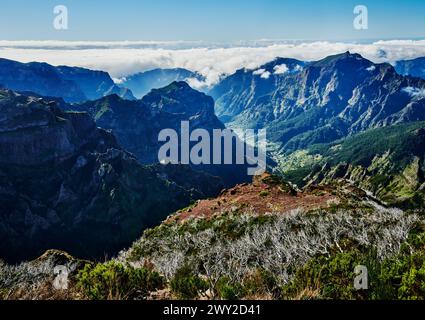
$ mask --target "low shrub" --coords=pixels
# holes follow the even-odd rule
[[[218,281],[216,285],[215,290],[217,294],[221,299],[230,300],[237,300],[242,298],[245,294],[243,286],[241,284],[233,282],[227,277],[223,277],[218,280]]]
[[[194,299],[198,297],[202,293],[208,290],[209,286],[207,282],[194,273],[194,272],[190,266],[185,265],[178,270],[175,275],[170,282],[170,287],[172,292],[177,298],[186,300],[190,299]]]
[[[93,300],[113,300],[136,299],[145,298],[149,292],[162,288],[164,284],[164,279],[156,272],[143,268],[134,268],[130,266],[125,266],[117,261],[112,261],[102,264],[100,263],[95,265],[91,264],[87,264],[79,273],[77,277],[78,281],[77,286],[81,288],[86,297]]]

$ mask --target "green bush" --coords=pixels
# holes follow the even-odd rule
[[[320,294],[320,298],[341,299],[353,299],[357,298],[357,294],[353,286],[353,281],[355,277],[354,273],[354,269],[356,265],[362,264],[358,252],[352,252],[348,253],[338,253],[328,258],[324,256],[317,257],[308,262],[305,266],[296,271],[296,275],[292,282],[284,288],[284,296],[296,297],[302,293],[305,289],[313,291],[319,290]]]
[[[259,196],[264,197],[265,197],[269,196],[270,192],[266,190],[264,190],[260,192],[259,195]]]
[[[164,281],[162,277],[156,272],[143,268],[134,268],[130,266],[125,266],[117,261],[111,261],[104,264],[87,264],[79,273],[77,277],[78,282],[77,285],[89,299],[98,300],[114,300],[144,298],[150,292],[163,287]]]
[[[265,270],[261,269],[257,269],[255,272],[247,276],[244,280],[244,287],[245,295],[261,297],[270,296],[274,298],[278,298],[280,296],[280,292],[278,284],[275,276],[271,273]]]
[[[384,262],[382,268],[380,278],[381,282],[389,283],[393,289],[392,292],[391,299],[399,299],[410,300],[425,299],[425,253],[417,252],[412,255],[393,258]],[[380,295],[375,298],[382,298]]]
[[[403,252],[396,256],[380,261],[374,251],[353,249],[343,253],[334,253],[330,257],[318,256],[311,260],[303,267],[298,269],[293,280],[283,288],[283,298],[299,298],[307,290],[319,292],[317,298],[324,299],[354,299],[387,300],[405,299],[410,300],[425,299],[425,248],[423,244],[425,232],[410,238],[409,243],[405,243],[404,247],[409,244],[411,249],[417,249],[413,253],[409,251]],[[353,280],[355,276],[354,271],[355,265],[366,265],[368,272],[368,290],[354,290]]]
[[[223,278],[220,278],[216,285],[215,290],[218,296],[223,299],[228,300],[236,300],[241,299],[244,295],[244,290],[242,285],[238,283],[232,283],[230,279],[226,277],[221,277]]]
[[[173,278],[170,283],[170,287],[172,292],[180,299],[194,299],[198,297],[201,293],[206,291],[209,287],[207,282],[194,273],[190,266],[183,266],[178,270]]]

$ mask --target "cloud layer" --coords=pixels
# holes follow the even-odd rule
[[[320,42],[280,41],[263,40],[256,41],[220,44],[215,43],[174,41],[170,42],[139,41],[111,42],[76,42],[54,41],[0,41],[0,57],[26,62],[35,61],[45,62],[55,65],[65,65],[78,66],[107,71],[116,79],[131,74],[155,68],[170,68],[179,67],[198,72],[206,77],[206,85],[211,85],[217,82],[223,75],[230,74],[241,68],[256,69],[263,64],[272,60],[277,57],[293,58],[306,61],[317,60],[333,54],[349,51],[358,53],[375,62],[388,62],[393,63],[398,60],[411,59],[425,55],[425,40],[402,40],[380,41],[369,43]]]

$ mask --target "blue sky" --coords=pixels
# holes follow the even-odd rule
[[[425,0],[415,0],[394,1],[388,0],[292,0],[125,0],[119,1],[85,0],[2,0],[0,15],[0,40],[187,40],[226,41],[264,39],[348,40],[375,39],[425,38]],[[65,4],[69,10],[69,31],[57,31],[52,26],[54,5]],[[359,4],[367,5],[369,12],[369,30],[363,31],[354,30],[352,25],[354,16],[353,7]]]

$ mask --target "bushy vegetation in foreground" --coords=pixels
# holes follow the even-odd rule
[[[250,213],[225,213],[211,219],[197,219],[166,224],[150,230],[126,252],[122,252],[118,258],[104,263],[82,263],[71,276],[68,291],[52,291],[53,274],[52,269],[58,260],[47,259],[14,266],[0,263],[0,299],[32,298],[53,299],[152,299],[165,298],[188,299],[401,299],[425,299],[425,224],[422,214],[383,208],[366,202],[357,209],[337,207],[313,212],[294,211],[284,214],[276,212],[261,216]],[[354,289],[355,268],[359,265],[367,266],[369,290],[358,290]],[[75,260],[69,260],[70,267]]]
[[[82,289],[85,296],[90,299],[97,300],[106,300],[141,299],[145,298],[149,293],[163,287],[163,278],[157,272],[144,268],[134,268],[130,266],[126,266],[113,260],[107,263],[94,265],[90,264],[86,264],[84,268],[79,273],[77,277],[78,281],[77,286]]]
[[[366,205],[358,210],[338,209],[306,213],[298,211],[285,214],[272,213],[263,217],[247,214],[225,214],[212,220],[192,220],[178,224],[166,224],[149,231],[128,252],[122,253],[120,259],[135,266],[150,263],[173,284],[170,289],[178,298],[192,298],[206,296],[210,298],[235,299],[257,298],[264,299],[420,299],[425,297],[425,264],[425,234],[421,215]],[[354,289],[355,268],[359,265],[367,266],[369,274],[369,289],[359,291]],[[191,292],[183,295],[182,291]]]

